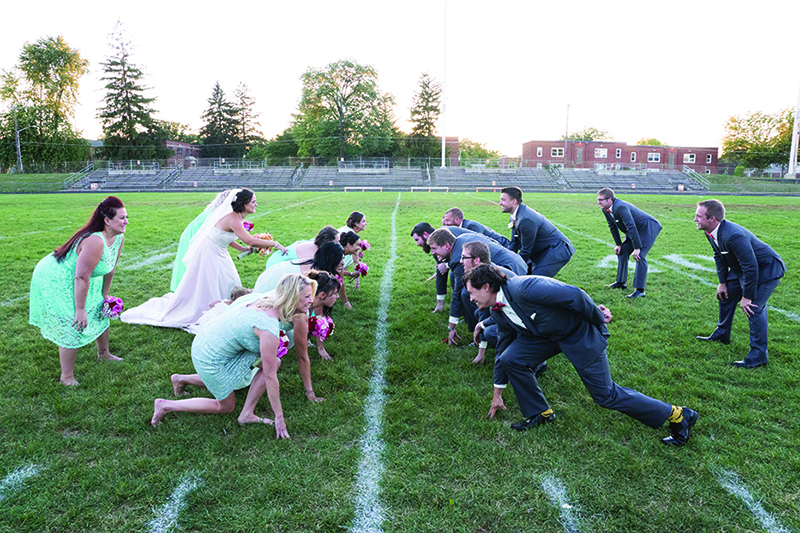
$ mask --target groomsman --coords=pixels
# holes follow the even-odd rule
[[[501,235],[492,229],[485,226],[475,221],[465,219],[463,212],[460,208],[455,207],[448,210],[442,218],[442,222],[445,226],[452,227],[459,227],[473,231],[477,233],[482,234],[494,240],[504,247],[509,249],[511,242],[509,239]]]
[[[615,283],[607,286],[613,289],[625,289],[628,275],[628,261],[631,256],[636,262],[634,278],[634,292],[626,296],[630,298],[644,297],[645,293],[648,264],[646,260],[646,255],[652,247],[662,227],[658,220],[631,204],[616,198],[613,190],[609,188],[601,188],[597,194],[597,203],[601,206],[616,246],[614,250],[618,258],[618,269]],[[620,230],[626,235],[624,243],[620,237]]]
[[[510,382],[525,420],[510,427],[522,431],[554,421],[556,417],[541,391],[532,369],[552,356],[563,353],[573,365],[587,390],[597,405],[624,413],[655,429],[670,421],[670,436],[661,440],[666,444],[681,446],[689,440],[691,430],[699,415],[689,408],[674,406],[617,384],[611,378],[606,351],[608,334],[606,325],[611,319],[611,312],[603,306],[596,305],[586,293],[577,287],[549,278],[538,276],[520,276],[509,278],[492,266],[481,265],[465,273],[464,281],[471,298],[480,309],[490,309],[499,329],[494,371],[494,392],[488,418],[493,418],[498,409],[506,410],[501,393]]]
[[[548,220],[544,216],[522,203],[522,190],[517,187],[506,187],[501,191],[500,204],[502,212],[510,214],[509,228],[512,229],[510,250],[518,252],[528,266],[528,273],[550,277],[554,277],[563,266],[569,261],[575,250],[569,239],[564,235]]]
[[[457,344],[456,325],[463,316],[470,332],[474,331],[477,320],[475,314],[475,304],[470,302],[469,295],[464,289],[462,279],[465,268],[461,261],[464,245],[475,241],[482,242],[489,247],[492,259],[496,264],[512,271],[517,275],[526,274],[526,265],[520,256],[506,249],[487,237],[473,232],[465,233],[456,238],[449,228],[439,228],[428,239],[428,243],[432,252],[442,260],[448,262],[451,274],[452,295],[448,331],[448,344]]]
[[[768,361],[768,338],[767,301],[785,273],[786,267],[780,256],[769,246],[757,238],[741,225],[725,220],[725,208],[719,200],[713,199],[698,202],[694,220],[699,230],[704,230],[714,253],[719,283],[716,293],[719,304],[719,319],[715,331],[708,337],[697,336],[697,340],[720,342],[727,345],[730,341],[732,324],[737,304],[748,317],[750,329],[750,351],[744,360],[732,362],[733,366],[750,369],[766,365]]]

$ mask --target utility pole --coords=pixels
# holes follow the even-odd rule
[[[16,107],[14,107],[14,121],[16,141],[17,167],[17,173],[19,174],[23,173],[21,154],[20,139],[19,135],[20,131],[18,128]]]
[[[445,169],[446,145],[446,72],[447,50],[447,0],[444,0],[444,45],[443,70],[442,93],[442,135],[441,158],[441,168]]]
[[[800,136],[800,93],[798,99],[798,103],[795,111],[793,129],[788,171],[786,177],[789,178],[797,179],[798,175],[797,168],[797,162],[798,144]]]
[[[569,112],[570,104],[567,105],[566,122],[565,136],[564,155],[564,168],[566,168],[567,161],[568,137]]]

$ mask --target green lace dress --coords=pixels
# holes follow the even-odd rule
[[[234,391],[248,386],[257,369],[251,368],[260,356],[260,340],[254,333],[253,328],[268,332],[278,337],[280,333],[279,321],[262,311],[245,307],[236,307],[227,310],[201,327],[192,344],[192,361],[197,373],[213,396],[219,400],[225,399]]]
[[[40,328],[43,337],[64,348],[79,348],[93,341],[109,328],[109,319],[102,316],[101,310],[104,299],[102,292],[103,284],[103,277],[114,269],[123,237],[118,235],[112,245],[108,246],[101,232],[90,234],[100,237],[103,243],[103,255],[92,273],[86,298],[87,327],[80,333],[72,325],[75,315],[75,276],[78,258],[77,249],[79,242],[74,245],[61,262],[57,261],[52,253],[42,259],[34,269],[30,288],[29,323]]]

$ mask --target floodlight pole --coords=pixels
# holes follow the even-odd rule
[[[565,139],[564,154],[564,168],[566,169],[567,158],[568,138],[569,111],[570,105],[572,104],[568,104],[567,106],[566,119]]]
[[[442,136],[441,159],[441,168],[445,169],[446,141],[446,69],[447,47],[447,0],[444,0],[444,44],[443,71],[442,94]]]
[[[798,144],[800,140],[800,92],[798,98],[798,102],[795,111],[791,145],[788,172],[786,177],[797,178],[797,162]]]
[[[20,130],[18,129],[17,116],[17,109],[18,108],[14,107],[14,123],[16,142],[17,166],[17,173],[22,175],[23,171],[21,156],[20,138],[19,136]]]

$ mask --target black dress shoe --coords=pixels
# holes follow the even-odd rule
[[[608,288],[613,289],[625,289],[627,288],[626,284],[617,282],[613,283],[605,286]]]
[[[511,428],[519,431],[523,431],[529,429],[554,421],[556,417],[555,413],[551,413],[550,415],[546,417],[541,414],[518,423],[511,425]]]
[[[644,291],[637,288],[634,292],[626,296],[626,298],[638,298],[645,297],[646,295]]]
[[[746,360],[742,360],[740,361],[736,361],[732,362],[732,366],[740,368],[752,369],[767,365],[767,361],[754,363]]]
[[[549,369],[549,365],[546,361],[538,365],[534,370],[534,376],[538,379],[545,371]]]
[[[727,345],[730,343],[730,339],[722,336],[716,336],[712,335],[707,337],[701,336],[696,336],[695,339],[705,342],[718,342]]]
[[[669,445],[681,446],[688,442],[690,435],[690,430],[695,424],[698,418],[698,413],[686,407],[683,407],[683,420],[679,423],[669,423],[671,435],[661,440],[663,443]]]

